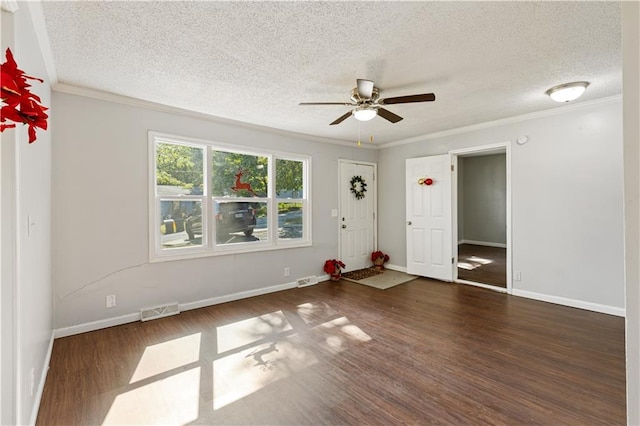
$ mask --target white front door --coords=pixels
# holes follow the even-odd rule
[[[443,155],[410,159],[406,159],[406,209],[407,273],[448,281],[452,281],[452,228],[451,205],[451,166],[450,155]]]
[[[349,271],[361,269],[371,266],[370,256],[375,246],[375,169],[374,165],[340,161],[340,212],[339,216],[340,236],[340,257],[346,266],[345,270]]]

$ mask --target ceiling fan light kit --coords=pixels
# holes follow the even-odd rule
[[[558,85],[553,87],[547,90],[546,94],[553,100],[560,103],[573,101],[581,96],[589,85],[589,83],[585,81],[579,81]]]
[[[301,103],[298,105],[338,105],[351,107],[351,111],[344,114],[329,124],[334,125],[339,124],[346,119],[351,116],[360,121],[368,121],[379,116],[392,123],[396,123],[402,120],[402,117],[382,107],[384,105],[425,102],[430,102],[435,101],[435,95],[431,93],[393,97],[384,99],[379,98],[379,88],[375,87],[373,81],[364,79],[357,79],[357,86],[351,90],[350,96],[351,102],[317,102]]]
[[[367,107],[357,107],[356,109],[352,111],[354,118],[360,121],[368,121],[372,119],[377,115],[377,111],[375,108]]]

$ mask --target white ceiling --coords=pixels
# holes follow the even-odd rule
[[[549,99],[544,92],[553,85],[584,79],[592,84],[578,103],[622,93],[620,5],[616,2],[184,2],[42,2],[42,7],[59,83],[113,93],[248,123],[342,141],[356,141],[360,125],[362,139],[379,144],[562,106]],[[336,127],[328,124],[349,110],[343,106],[299,106],[298,102],[347,102],[357,77],[374,80],[383,98],[410,94],[435,92],[436,102],[387,106],[389,110],[405,118],[395,125],[379,117],[361,124],[351,117]]]

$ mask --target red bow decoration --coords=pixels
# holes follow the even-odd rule
[[[6,61],[0,65],[1,77],[0,92],[0,96],[4,104],[0,111],[0,133],[8,128],[15,128],[17,123],[21,123],[28,126],[29,143],[36,141],[36,127],[45,130],[47,129],[47,120],[48,116],[44,111],[49,109],[40,104],[41,100],[38,96],[30,92],[31,85],[27,83],[27,79],[36,80],[42,83],[45,81],[38,78],[25,75],[24,71],[18,68],[10,49],[6,49]],[[5,124],[7,120],[15,123]]]

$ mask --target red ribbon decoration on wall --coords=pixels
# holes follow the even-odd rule
[[[0,111],[0,133],[8,128],[15,128],[17,122],[28,126],[29,143],[36,141],[36,128],[47,130],[47,121],[48,115],[44,112],[49,109],[40,104],[40,98],[29,90],[30,86],[26,80],[35,80],[43,83],[42,79],[26,75],[17,65],[11,51],[8,47],[6,53],[6,61],[0,65],[1,79],[0,96],[4,105],[2,107]],[[6,124],[7,121],[14,122]]]

